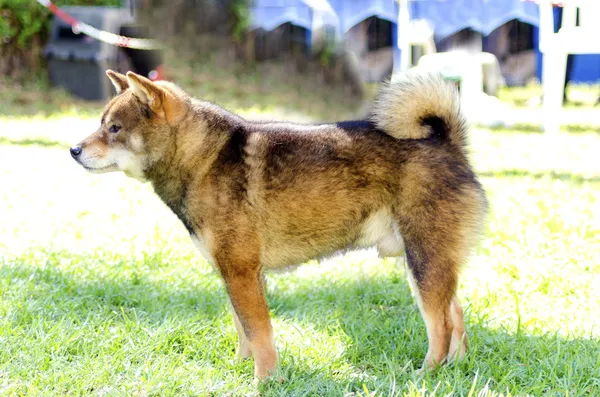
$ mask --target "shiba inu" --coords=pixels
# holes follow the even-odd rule
[[[484,192],[469,164],[465,148],[467,131],[455,88],[438,76],[408,73],[397,81],[384,85],[368,120],[309,125],[284,122],[251,122],[213,104],[190,97],[171,82],[154,82],[130,72],[123,76],[108,69],[107,74],[118,92],[105,108],[98,131],[70,149],[72,157],[87,170],[96,173],[123,171],[129,176],[151,183],[156,193],[183,223],[197,246],[222,277],[229,296],[239,340],[238,356],[254,358],[256,378],[264,378],[276,369],[277,355],[264,289],[263,272],[335,253],[344,249],[376,246],[382,257],[406,256],[409,278],[426,327],[429,345],[424,364],[428,368],[465,355],[467,345],[462,310],[455,293],[460,268],[477,242],[487,205]]]

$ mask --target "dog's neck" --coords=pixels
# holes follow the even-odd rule
[[[195,189],[201,188],[202,181],[222,151],[230,139],[232,132],[241,125],[242,119],[224,117],[209,107],[201,107],[190,113],[180,125],[172,128],[171,141],[162,156],[151,164],[145,169],[145,175],[157,194],[178,217],[191,234],[200,226],[188,216],[188,210],[185,204],[189,188],[193,185]]]

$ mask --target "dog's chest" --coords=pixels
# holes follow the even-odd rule
[[[177,217],[183,224],[191,236],[194,234],[194,228],[189,216],[186,200],[187,198],[187,193],[188,189],[186,184],[174,184],[162,181],[162,183],[154,183],[154,188],[155,192]]]
[[[209,249],[206,243],[206,241],[202,236],[198,236],[195,234],[191,234],[191,239],[194,244],[199,251],[200,253],[207,261],[210,264],[214,267],[215,265],[214,259],[213,259]]]

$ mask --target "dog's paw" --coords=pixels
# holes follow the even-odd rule
[[[450,364],[451,363],[459,361],[463,359],[467,351],[467,338],[466,333],[454,332],[452,338],[451,343],[447,360]]]
[[[259,378],[255,376],[253,380],[253,386],[257,387],[258,386],[273,384],[284,384],[287,380],[282,376],[274,374],[272,374],[268,376],[263,378]]]
[[[427,372],[432,371],[438,368],[447,362],[447,358],[442,359],[438,362],[433,358],[433,354],[430,352],[428,352],[422,365],[415,373],[420,376],[424,375]]]

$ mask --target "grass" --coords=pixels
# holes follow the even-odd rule
[[[101,102],[79,100],[68,94],[65,90],[58,88],[51,88],[48,81],[41,78],[35,81],[28,81],[24,83],[18,83],[0,79],[0,90],[2,93],[0,112],[0,119],[12,118],[21,119],[34,117],[39,119],[43,119],[61,117],[96,117],[103,106]]]
[[[419,377],[416,373],[426,349],[426,333],[400,264],[378,258],[367,250],[321,263],[308,263],[292,273],[268,275],[268,295],[277,335],[283,382],[265,383],[256,388],[251,385],[252,363],[235,360],[236,336],[220,279],[194,249],[182,227],[146,186],[119,175],[90,176],[75,166],[62,146],[28,145],[2,140],[0,157],[11,163],[0,172],[2,221],[0,225],[0,395],[234,395],[381,395],[497,395],[595,395],[600,393],[599,303],[595,290],[600,282],[600,183],[594,155],[600,148],[600,138],[595,134],[568,135],[552,138],[537,134],[473,131],[473,157],[492,202],[488,232],[464,273],[459,294],[466,307],[471,350],[463,362]]]
[[[371,251],[361,251],[320,263],[308,262],[293,272],[267,275],[267,290],[280,358],[279,380],[252,386],[252,362],[235,359],[237,338],[220,278],[195,250],[184,229],[147,186],[120,175],[89,175],[72,163],[66,147],[95,129],[97,120],[66,111],[25,117],[27,113],[0,116],[0,297],[0,396],[241,396],[502,396],[600,396],[600,300],[596,297],[600,276],[600,174],[597,164],[600,136],[593,128],[556,136],[517,131],[475,129],[472,133],[472,158],[490,198],[491,210],[484,239],[464,270],[458,294],[465,307],[470,350],[464,361],[420,376],[416,373],[427,349],[426,332],[405,277],[402,263],[380,259]],[[263,106],[244,105],[241,92],[222,94],[224,99],[248,114],[277,118],[293,102],[265,100]],[[299,107],[292,117],[323,117],[311,108],[328,108],[326,103],[316,101]],[[330,111],[334,119],[341,110],[333,106]]]
[[[597,84],[587,84],[569,83],[566,90],[568,101],[564,106],[568,108],[587,107],[593,106],[597,103],[600,93],[600,86]],[[528,106],[528,102],[538,99],[542,94],[542,87],[537,83],[533,82],[522,87],[505,87],[500,90],[498,94],[499,99],[504,102],[513,106]]]

